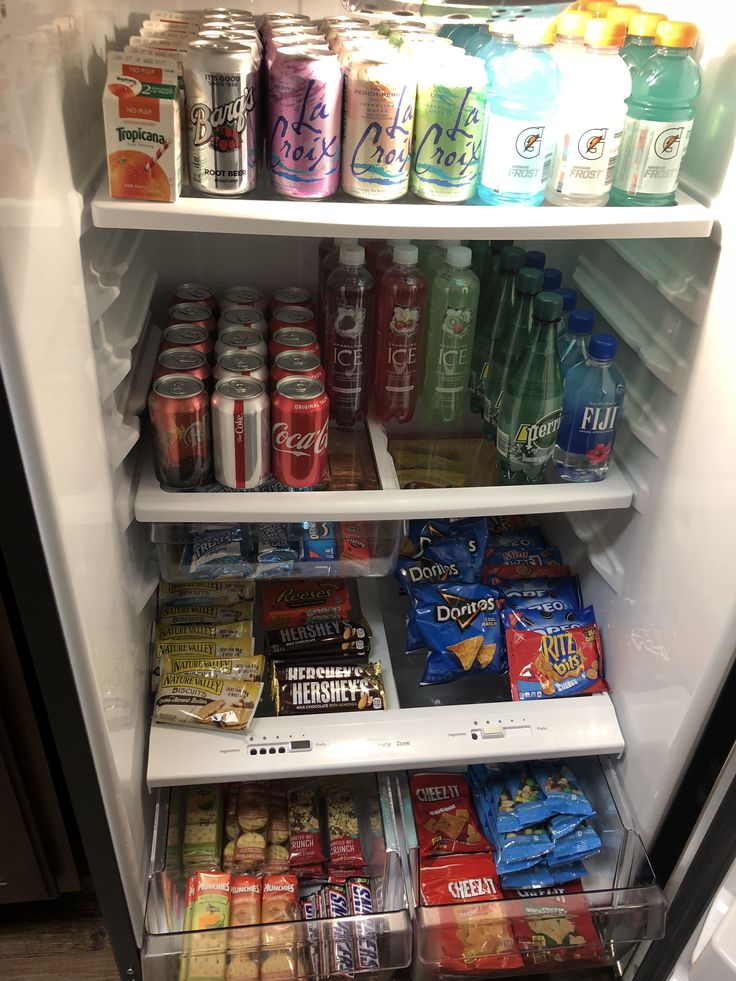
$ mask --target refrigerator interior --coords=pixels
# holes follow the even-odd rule
[[[0,172],[0,359],[103,794],[134,928],[142,937],[154,807],[146,786],[149,715],[148,641],[159,574],[146,523],[135,520],[138,469],[146,438],[142,423],[155,335],[166,300],[177,281],[203,281],[217,289],[241,280],[269,289],[289,282],[315,287],[317,237],[158,231],[93,227],[90,202],[102,175],[103,148],[99,104],[106,50],[118,48],[144,12],[122,3],[51,2],[38,6],[6,0],[0,28],[0,75],[5,84],[0,113],[5,165]],[[736,611],[731,594],[734,461],[724,448],[736,422],[731,389],[735,350],[728,274],[736,256],[734,226],[718,224],[736,200],[731,148],[735,122],[729,104],[734,78],[733,32],[725,31],[723,5],[711,0],[698,6],[705,85],[684,171],[683,188],[712,209],[716,220],[712,238],[606,238],[589,227],[578,236],[567,227],[568,212],[554,219],[550,236],[523,240],[527,248],[542,248],[618,337],[628,390],[625,420],[617,441],[617,460],[632,504],[588,511],[558,502],[539,521],[581,576],[586,601],[594,604],[605,639],[607,676],[625,748],[616,766],[645,846],[656,833],[694,742],[731,662]],[[454,496],[447,491],[428,504],[424,515],[495,513],[494,500],[514,514],[515,498],[480,491]],[[386,236],[434,237],[426,206],[417,209],[417,227],[386,228]],[[672,1],[656,5],[672,16],[692,16],[691,3]],[[462,207],[451,212],[457,238],[469,237]],[[298,9],[313,15],[325,13],[329,5],[305,0]],[[490,217],[482,238],[509,237]],[[503,742],[495,741],[488,758],[504,759]],[[370,517],[390,515],[377,498]],[[564,726],[575,729],[577,718],[568,711]],[[316,224],[310,235],[336,234]],[[549,707],[561,724],[564,705]]]

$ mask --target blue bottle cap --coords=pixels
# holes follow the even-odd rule
[[[530,251],[526,253],[526,259],[524,265],[535,268],[544,269],[546,258],[545,252],[540,251]]]
[[[592,335],[589,344],[588,352],[590,357],[599,360],[612,360],[615,354],[617,347],[617,341],[614,336],[606,333]]]
[[[561,286],[562,278],[562,273],[560,270],[553,267],[548,267],[543,269],[544,275],[544,283],[543,288],[546,290],[556,290]]]
[[[566,314],[575,309],[577,302],[577,290],[570,288],[559,288],[555,290],[563,299],[563,310]]]
[[[595,319],[593,311],[587,309],[580,308],[571,311],[568,323],[568,330],[574,334],[583,335],[587,335],[592,334]],[[608,335],[599,335],[602,336],[610,336]]]

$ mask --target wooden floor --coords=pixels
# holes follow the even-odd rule
[[[81,893],[62,897],[57,900],[12,906],[0,906],[0,980],[5,981],[120,981],[96,901],[91,888]]]

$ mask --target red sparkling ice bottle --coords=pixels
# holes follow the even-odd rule
[[[401,423],[409,422],[414,415],[419,391],[421,362],[427,291],[427,282],[417,268],[418,248],[410,243],[400,243],[393,248],[393,263],[382,276],[379,282],[372,382],[375,414],[382,423],[393,419]]]

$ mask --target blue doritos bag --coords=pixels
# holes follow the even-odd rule
[[[498,547],[515,546],[542,548],[546,545],[540,528],[533,526],[526,526],[517,529],[495,532],[489,532],[488,541],[488,546]]]
[[[425,554],[429,550],[441,549],[438,554],[453,555],[464,566],[469,561],[474,573],[473,579],[464,581],[477,581],[483,561],[488,534],[486,522],[484,518],[465,518],[463,519],[437,519],[430,521],[412,520],[409,525],[409,537],[417,551],[417,555]]]
[[[554,851],[547,856],[548,867],[552,868],[569,863],[574,860],[583,860],[599,853],[601,846],[601,841],[595,830],[585,821],[577,828],[562,838],[557,839],[554,843]]]
[[[568,577],[516,580],[504,580],[493,577],[489,580],[489,585],[500,591],[505,599],[505,606],[512,609],[540,609],[550,612],[558,612],[564,610],[578,610],[582,608],[582,599],[578,576],[566,576]]]
[[[505,630],[532,630],[549,635],[562,632],[571,627],[580,627],[593,626],[596,622],[593,606],[589,606],[582,610],[571,610],[551,611],[535,608],[519,610],[508,609],[504,608],[502,612],[502,620]]]
[[[549,761],[536,761],[531,764],[533,773],[546,796],[551,812],[579,815],[585,817],[593,816],[594,810],[585,794],[580,787],[573,774],[566,765]]]
[[[558,548],[551,547],[524,546],[515,544],[503,546],[491,546],[485,550],[484,565],[488,566],[515,565],[519,564],[544,566],[557,565],[563,565],[561,554]]]

